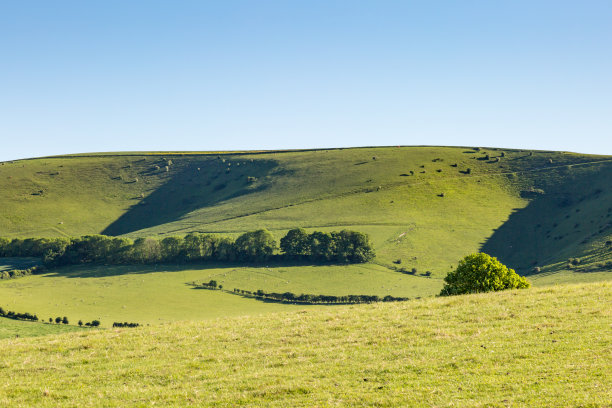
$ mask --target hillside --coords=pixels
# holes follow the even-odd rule
[[[610,334],[612,285],[604,283],[559,286],[498,293],[423,299],[400,303],[309,309],[248,318],[238,317],[198,322],[183,322],[133,329],[92,330],[74,334],[0,340],[0,359],[4,381],[0,382],[0,405],[17,407],[108,406],[295,406],[396,406],[523,407],[576,406],[607,407],[611,399],[612,338]]]
[[[133,236],[183,234],[193,231],[231,234],[266,227],[279,236],[292,227],[326,230],[355,229],[371,234],[378,254],[376,263],[391,269],[417,270],[417,275],[430,270],[433,277],[443,278],[450,266],[467,253],[483,249],[523,273],[531,273],[537,265],[541,272],[580,271],[609,271],[612,254],[606,244],[612,235],[612,193],[609,181],[612,175],[612,157],[557,152],[532,152],[508,149],[423,147],[387,147],[297,151],[216,153],[133,153],[53,157],[2,163],[0,167],[0,207],[0,236],[50,236],[98,233]],[[580,258],[580,263],[568,268],[568,258]]]

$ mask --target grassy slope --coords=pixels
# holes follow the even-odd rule
[[[20,337],[34,337],[62,333],[87,330],[73,325],[53,324],[45,324],[36,322],[18,321],[6,318],[0,318],[0,339]]]
[[[396,304],[351,306],[266,315],[259,318],[228,318],[211,321],[176,323],[153,327],[96,331],[31,339],[7,339],[0,341],[0,365],[4,380],[0,382],[0,404],[14,407],[101,406],[290,406],[437,406],[442,407],[573,406],[606,407],[612,399],[612,339],[610,335],[612,291],[611,283],[560,286],[501,293],[425,299]]]
[[[506,150],[499,163],[485,160],[485,152],[492,158],[501,155],[500,150],[486,149],[476,152],[463,148],[421,147],[393,147],[243,154],[132,155],[45,158],[7,163],[0,167],[0,204],[5,211],[0,215],[0,233],[19,236],[100,233],[138,235],[161,234],[184,234],[190,231],[236,233],[263,227],[269,228],[280,237],[287,229],[297,226],[313,229],[353,228],[371,233],[378,251],[377,263],[392,267],[392,261],[402,259],[402,266],[443,276],[456,259],[483,246],[526,272],[534,263],[559,270],[566,257],[589,256],[594,250],[602,258],[600,247],[611,234],[612,194],[607,183],[612,174],[611,158],[551,152],[536,152],[531,156],[526,152]],[[520,191],[533,186],[546,189],[548,194],[535,199],[520,198]],[[566,215],[582,210],[580,226]],[[546,220],[540,231],[533,231],[533,220]],[[575,165],[604,160],[602,165]],[[247,183],[248,176],[258,178],[254,183]],[[473,174],[460,173],[469,167]],[[173,162],[165,172],[168,159]],[[519,244],[519,250],[508,245]],[[31,195],[42,190],[43,195]]]
[[[269,303],[214,291],[194,289],[186,284],[193,281],[207,281],[214,279],[230,290],[235,287],[251,290],[264,288],[269,291],[307,293],[319,293],[340,295],[351,294],[372,294],[416,297],[438,293],[440,283],[437,279],[411,278],[376,265],[361,265],[329,268],[324,266],[300,267],[269,267],[247,268],[241,266],[226,268],[193,265],[188,268],[179,268],[166,265],[157,267],[108,266],[63,268],[50,274],[33,276],[0,282],[0,292],[2,296],[2,306],[6,309],[35,313],[42,318],[66,315],[71,321],[99,319],[107,328],[115,321],[131,321],[150,324],[178,320],[196,320],[237,315],[252,315],[283,310],[295,310],[297,306]]]
[[[354,266],[242,268],[186,268],[184,272],[165,275],[140,267],[110,268],[100,277],[100,268],[57,269],[53,274],[0,283],[2,306],[45,315],[66,314],[73,319],[132,320],[146,322],[219,316],[225,309],[229,315],[276,308],[222,294],[218,300],[186,290],[185,282],[213,277],[228,287],[329,294],[388,294],[413,297],[433,294],[440,290],[445,273],[465,254],[483,249],[526,275],[539,265],[541,273],[530,276],[537,284],[610,279],[612,252],[604,243],[612,238],[612,191],[608,185],[612,175],[611,158],[555,152],[527,152],[507,150],[499,162],[483,159],[501,156],[501,150],[429,147],[389,147],[288,152],[266,152],[238,154],[132,154],[46,158],[4,163],[0,168],[0,235],[19,236],[48,235],[76,235],[102,232],[132,236],[182,234],[192,231],[234,234],[267,226],[279,239],[287,229],[298,226],[321,230],[355,229],[371,234],[378,255],[373,264]],[[520,192],[532,188],[542,188],[546,194],[523,198]],[[394,272],[393,268],[417,269],[417,277]],[[581,257],[581,265],[568,267],[567,258]],[[256,177],[257,181],[248,184],[247,177]],[[431,278],[419,276],[431,270]],[[460,172],[472,168],[470,175]]]

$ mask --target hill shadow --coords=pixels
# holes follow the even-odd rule
[[[612,174],[612,168],[608,167],[596,172],[583,171],[571,174],[551,173],[549,177],[537,180],[535,187],[521,192],[522,197],[531,199],[525,208],[515,210],[504,224],[500,226],[482,246],[481,251],[496,257],[503,263],[525,275],[538,273],[533,268],[560,262],[567,262],[568,257],[578,257],[588,250],[588,245],[591,241],[600,239],[612,233],[612,194],[609,184]]]
[[[97,278],[128,275],[143,275],[162,272],[165,273],[177,273],[187,271],[205,271],[213,269],[222,270],[241,268],[261,268],[265,269],[274,268],[287,268],[307,266],[321,267],[340,266],[350,265],[345,263],[325,262],[314,263],[307,260],[300,261],[294,260],[282,261],[277,258],[262,262],[245,262],[233,261],[229,262],[211,261],[205,261],[186,263],[135,264],[115,265],[111,265],[95,263],[86,263],[82,264],[61,266],[47,270],[41,275],[46,278],[62,277],[65,278],[76,278],[80,279],[87,278]]]
[[[143,275],[162,272],[165,273],[178,273],[187,270],[197,270],[206,271],[212,269],[226,268],[245,267],[243,265],[212,263],[195,263],[191,264],[181,264],[183,265],[170,264],[123,265],[84,264],[67,266],[53,269],[44,274],[44,278],[53,278],[58,277],[79,279],[88,278],[98,278],[128,275]]]
[[[166,168],[166,163],[159,163],[143,170],[139,174],[149,177],[158,177],[164,180],[163,184],[146,197],[132,197],[136,202],[128,211],[105,228],[101,233],[105,235],[116,236],[174,221],[195,210],[213,205],[232,198],[254,193],[268,187],[262,180],[278,165],[274,160],[241,160],[221,159],[181,158]]]

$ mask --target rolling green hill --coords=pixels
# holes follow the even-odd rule
[[[127,319],[145,323],[255,313],[292,307],[287,305],[272,305],[228,295],[195,292],[185,283],[215,278],[227,288],[340,295],[369,294],[415,297],[437,294],[442,286],[442,278],[464,255],[481,250],[495,256],[540,286],[554,283],[609,280],[612,268],[612,157],[556,152],[485,148],[393,147],[261,152],[213,152],[113,153],[51,157],[0,163],[0,236],[17,237],[76,235],[99,233],[132,237],[182,235],[192,231],[230,235],[266,227],[280,239],[289,228],[302,227],[310,231],[350,229],[370,234],[378,256],[370,264],[341,266],[233,265],[201,265],[145,267],[82,266],[56,269],[47,274],[0,282],[3,307],[44,315],[67,315],[72,320],[101,318],[104,324]]]
[[[288,229],[299,226],[309,229],[357,229],[370,233],[379,251],[378,262],[391,267],[393,260],[401,259],[403,267],[442,273],[460,257],[481,247],[524,271],[536,265],[558,269],[570,257],[583,258],[590,263],[607,259],[605,243],[612,234],[612,193],[609,181],[612,174],[612,157],[555,152],[532,152],[512,150],[429,147],[386,147],[303,151],[215,153],[116,154],[54,157],[2,163],[0,167],[0,234],[4,236],[49,236],[100,233],[131,236],[181,234],[191,231],[233,233],[264,227],[276,232],[279,237]]]
[[[198,322],[181,322],[134,329],[95,330],[35,338],[0,339],[0,405],[14,407],[233,406],[303,407],[328,406],[548,407],[609,407],[611,396],[612,339],[610,335],[612,291],[611,282],[605,282],[441,298],[431,298],[391,304],[359,305],[315,309],[302,307],[293,312],[276,313],[254,318],[234,317]]]

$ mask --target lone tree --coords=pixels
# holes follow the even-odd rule
[[[456,295],[462,294],[505,290],[508,289],[520,289],[530,287],[530,282],[525,278],[519,275],[513,270],[504,265],[495,258],[483,253],[475,253],[467,256],[459,262],[458,267],[444,278],[445,284],[440,294],[441,296]]]

